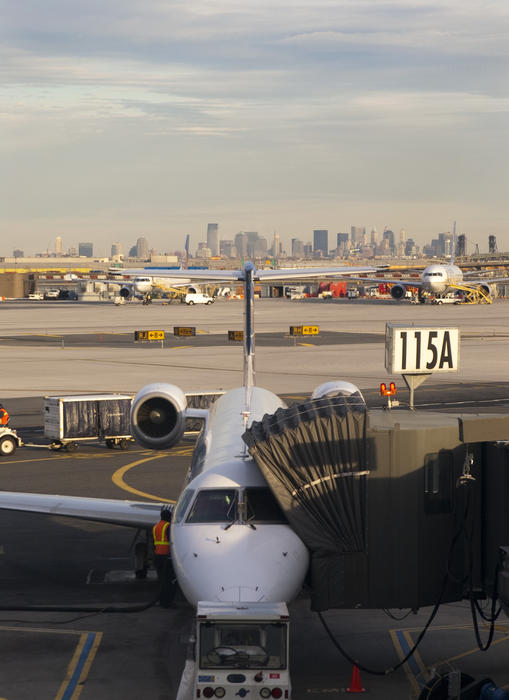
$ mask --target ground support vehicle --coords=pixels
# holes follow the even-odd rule
[[[132,395],[109,394],[95,395],[45,397],[44,408],[44,436],[53,440],[49,447],[55,450],[64,448],[68,451],[74,451],[78,448],[79,442],[103,440],[110,449],[116,446],[125,450],[132,439],[130,432],[130,412],[132,400]]]
[[[291,698],[291,688],[289,670],[289,617],[286,603],[256,603],[198,602],[196,619],[196,642],[193,681],[185,695],[182,683],[177,700],[188,698],[208,698],[213,697],[230,699],[248,696],[254,698]]]
[[[14,453],[18,447],[22,447],[24,443],[21,438],[17,435],[16,431],[6,426],[0,426],[0,456],[9,455]]]
[[[187,305],[202,304],[212,304],[215,300],[207,294],[201,293],[187,293],[183,300]]]
[[[445,295],[437,295],[433,298],[431,303],[436,305],[447,304],[458,304],[462,303],[462,298],[455,294],[449,294]]]

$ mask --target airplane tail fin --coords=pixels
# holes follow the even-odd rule
[[[249,262],[245,264],[243,271],[244,280],[244,301],[245,305],[244,322],[244,384],[246,391],[246,410],[249,411],[250,400],[252,389],[255,383],[255,369],[254,365],[255,345],[254,320],[254,285],[255,269],[253,263]]]

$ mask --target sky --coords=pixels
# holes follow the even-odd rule
[[[509,250],[507,206],[509,146],[509,2],[503,0],[180,0],[0,0],[0,256],[20,247],[28,254],[54,248],[54,237],[62,236],[64,248],[93,240],[97,254],[108,254],[113,240],[128,248],[142,235],[161,253],[183,247],[185,234],[191,235],[191,251],[206,237],[207,222],[218,222],[221,239],[232,239],[237,232],[256,230],[270,240],[275,230],[287,248],[293,236],[309,242],[314,228],[327,228],[332,248],[334,234],[356,225],[405,231],[421,245],[457,221],[458,232],[467,234],[468,247],[486,251],[488,234],[496,234],[499,250]]]

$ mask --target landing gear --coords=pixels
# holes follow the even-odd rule
[[[148,543],[148,533],[145,531],[143,540],[136,542],[134,549],[134,562],[135,578],[141,580],[146,578],[149,566],[150,550]]]

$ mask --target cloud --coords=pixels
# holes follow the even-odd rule
[[[167,213],[167,181],[172,180],[172,215],[180,217],[182,203],[191,211],[196,200],[225,209],[249,202],[263,212],[265,202],[289,201],[298,202],[343,197],[362,206],[363,198],[395,200],[389,186],[400,189],[402,207],[421,196],[436,201],[450,194],[450,174],[462,170],[457,177],[466,199],[487,197],[490,190],[498,192],[506,180],[504,126],[507,122],[507,70],[509,3],[500,0],[340,0],[44,0],[26,0],[22,3],[7,3],[0,31],[0,79],[1,83],[0,140],[4,172],[20,172],[28,192],[11,178],[9,216],[24,218],[24,206],[36,213],[42,206],[49,221],[52,206],[66,206],[93,221],[93,210],[103,211],[109,197],[115,214],[128,210],[139,196],[140,218],[163,220]],[[489,159],[482,188],[475,182],[479,164]]]

